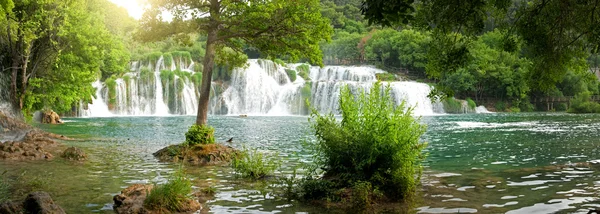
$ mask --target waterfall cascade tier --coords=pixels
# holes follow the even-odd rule
[[[10,100],[10,75],[4,72],[0,72],[0,112],[10,117],[14,118],[18,118],[22,119],[23,118],[22,113],[18,110],[17,106],[13,104]]]
[[[327,113],[332,112],[338,114],[339,94],[341,87],[348,85],[353,92],[368,91],[377,80],[376,74],[386,72],[370,66],[340,66],[310,67],[305,71],[301,71],[298,64],[280,65],[268,60],[255,59],[249,60],[246,67],[226,71],[228,78],[217,77],[212,84],[209,110],[209,114],[250,115],[306,115],[308,111],[306,100],[315,108],[321,112]],[[196,115],[200,88],[196,75],[202,74],[193,72],[193,62],[181,61],[167,66],[162,57],[155,62],[131,62],[131,72],[111,82],[102,83],[98,81],[92,85],[98,90],[92,104],[82,105],[81,116],[97,117],[108,116],[174,115]],[[415,106],[415,115],[429,115],[443,113],[442,103],[432,102],[427,96],[431,90],[430,86],[422,83],[410,82],[390,82],[392,97],[398,105],[404,101],[410,106]]]

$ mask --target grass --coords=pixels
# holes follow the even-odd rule
[[[186,202],[191,199],[192,188],[191,181],[185,177],[183,173],[179,170],[167,183],[160,185],[156,185],[149,193],[144,201],[144,206],[152,210],[161,210],[166,209],[170,211],[181,211],[185,210]]]
[[[231,163],[234,171],[242,175],[242,177],[250,178],[255,180],[263,178],[271,174],[281,165],[280,161],[273,157],[266,156],[256,150],[249,150],[245,149],[238,156],[233,158]]]

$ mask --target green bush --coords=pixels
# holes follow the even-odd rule
[[[395,75],[390,73],[377,73],[376,76],[377,80],[380,81],[395,81],[396,79]]]
[[[371,203],[371,201],[370,196],[373,191],[371,183],[362,181],[358,181],[360,182],[356,182],[352,188],[352,207],[356,209],[365,209],[369,207]]]
[[[496,111],[505,111],[506,109],[506,103],[502,101],[499,101],[495,103],[495,107]]]
[[[167,53],[163,55],[164,63],[165,66],[168,67],[172,66],[173,62],[173,56],[169,53]]]
[[[467,98],[466,100],[469,108],[472,110],[474,110],[477,106],[475,101],[470,98]]]
[[[446,113],[452,113],[457,114],[464,113],[463,111],[463,107],[462,102],[458,100],[453,97],[451,97],[446,99],[442,102],[443,104],[443,106]]]
[[[569,113],[600,113],[600,104],[595,102],[591,101],[591,92],[583,92],[576,95],[575,96],[571,101],[571,105],[568,110]]]
[[[191,181],[184,176],[182,172],[177,172],[168,182],[162,185],[156,185],[149,193],[144,201],[144,206],[152,210],[160,210],[165,209],[176,212],[184,210],[185,203],[192,198],[189,196],[192,192],[192,188]]]
[[[285,69],[285,71],[291,82],[294,82],[295,81],[297,77],[296,76],[296,71],[291,69]]]
[[[330,199],[334,196],[337,186],[334,182],[328,180],[316,179],[309,179],[311,178],[303,180],[300,184],[300,194],[302,199],[307,200]]]
[[[231,163],[234,170],[239,173],[244,177],[255,179],[260,179],[266,176],[271,174],[280,166],[280,162],[276,158],[272,157],[268,157],[264,155],[256,150],[243,150],[238,156],[233,158]]]
[[[185,135],[186,139],[185,144],[189,146],[191,146],[201,144],[213,144],[215,143],[214,134],[214,128],[207,125],[197,125],[195,124],[190,127],[188,131]]]
[[[343,116],[340,123],[333,114],[325,115],[320,115],[316,109],[312,109],[311,124],[317,139],[316,145],[314,145],[315,162],[324,171],[324,178],[339,178],[339,184],[349,187],[353,184],[360,181],[370,182],[374,188],[384,190],[385,195],[391,199],[400,199],[410,196],[415,192],[421,173],[421,162],[424,157],[421,150],[427,145],[419,142],[420,137],[427,128],[412,116],[413,108],[405,108],[405,102],[396,107],[390,95],[391,90],[389,86],[383,89],[381,82],[377,82],[367,95],[364,91],[357,95],[353,95],[348,87],[344,87],[341,91],[340,100],[340,108]]]
[[[150,53],[146,56],[146,60],[151,63],[153,63],[153,64],[157,62],[163,54],[160,52],[153,52],[151,53]]]

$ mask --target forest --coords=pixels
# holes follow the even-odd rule
[[[598,80],[594,74],[599,60],[591,41],[575,38],[572,47],[561,56],[536,55],[538,51],[530,39],[541,35],[520,34],[519,29],[526,24],[510,20],[526,9],[521,1],[506,1],[504,8],[484,4],[467,6],[489,8],[495,12],[478,18],[477,23],[459,30],[436,28],[424,21],[426,17],[431,15],[433,9],[419,8],[408,24],[381,24],[365,18],[361,9],[363,1],[357,0],[340,1],[322,0],[320,4],[320,14],[329,20],[329,24],[332,28],[331,41],[318,41],[322,55],[322,62],[326,65],[375,65],[391,73],[395,73],[399,77],[381,76],[382,80],[405,79],[434,84],[439,95],[473,100],[498,111],[531,111],[548,110],[543,106],[536,106],[530,101],[536,98],[555,97],[583,97],[598,94]],[[1,22],[8,27],[0,33],[2,71],[11,75],[10,93],[13,102],[28,116],[35,110],[52,109],[60,113],[67,113],[85,103],[89,102],[94,93],[91,83],[97,80],[112,82],[129,71],[129,62],[140,61],[154,61],[163,55],[167,64],[181,58],[196,62],[195,70],[201,72],[206,49],[207,34],[200,32],[190,32],[189,25],[175,23],[171,26],[161,26],[146,19],[136,20],[127,15],[127,11],[105,0],[98,0],[63,2],[49,1],[19,1],[3,3]],[[315,55],[310,58],[290,57],[289,53],[271,53],[248,42],[242,42],[217,52],[217,65],[224,67],[236,67],[239,61],[226,56],[244,56],[248,58],[261,58],[282,59],[290,63],[315,61]],[[563,57],[550,67],[540,67],[542,57]],[[211,79],[228,79],[232,69],[220,69]],[[558,29],[547,29],[542,25],[536,34],[546,34]],[[553,107],[557,111],[566,111],[568,106],[564,103]],[[194,81],[200,85],[202,77],[199,72]],[[573,17],[581,8],[572,7]],[[509,17],[504,20],[497,19],[505,14]],[[442,21],[453,17],[437,17]],[[552,13],[550,6],[543,13]],[[536,15],[540,22],[549,23]],[[579,110],[595,111],[591,108]],[[144,29],[157,29],[150,32]],[[321,32],[328,33],[324,27]]]

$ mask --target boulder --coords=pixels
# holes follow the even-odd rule
[[[192,146],[180,145],[172,145],[164,148],[152,154],[161,161],[170,162],[185,162],[192,165],[198,165],[202,166],[211,165],[219,165],[228,164],[239,152],[232,147],[216,143],[218,144],[200,144]]]
[[[66,213],[61,207],[54,203],[54,202],[48,193],[44,192],[33,192],[28,195],[23,204],[23,208],[29,213],[52,214],[61,214]]]
[[[71,147],[67,149],[61,154],[61,158],[62,157],[68,160],[81,161],[83,161],[87,159],[87,156],[84,151],[78,148],[74,147]]]
[[[113,196],[114,205],[113,203],[113,210],[118,214],[150,214],[173,213],[195,213],[202,208],[201,204],[196,200],[191,199],[186,202],[184,210],[179,210],[179,212],[173,211],[168,210],[165,208],[158,210],[151,210],[145,207],[144,206],[144,201],[154,186],[152,185],[134,184],[121,191],[121,194]]]
[[[153,185],[134,184],[121,191],[121,194],[113,196],[113,202],[114,200],[113,210],[118,214],[137,214],[148,213],[148,210],[144,209],[143,203],[147,195],[153,187]]]
[[[18,203],[10,201],[6,201],[8,202],[0,203],[0,213],[5,214],[20,214],[25,212],[23,209],[22,203]]]
[[[51,110],[43,112],[42,119],[42,123],[53,124],[61,124],[63,123],[60,119],[59,115],[55,112]]]

